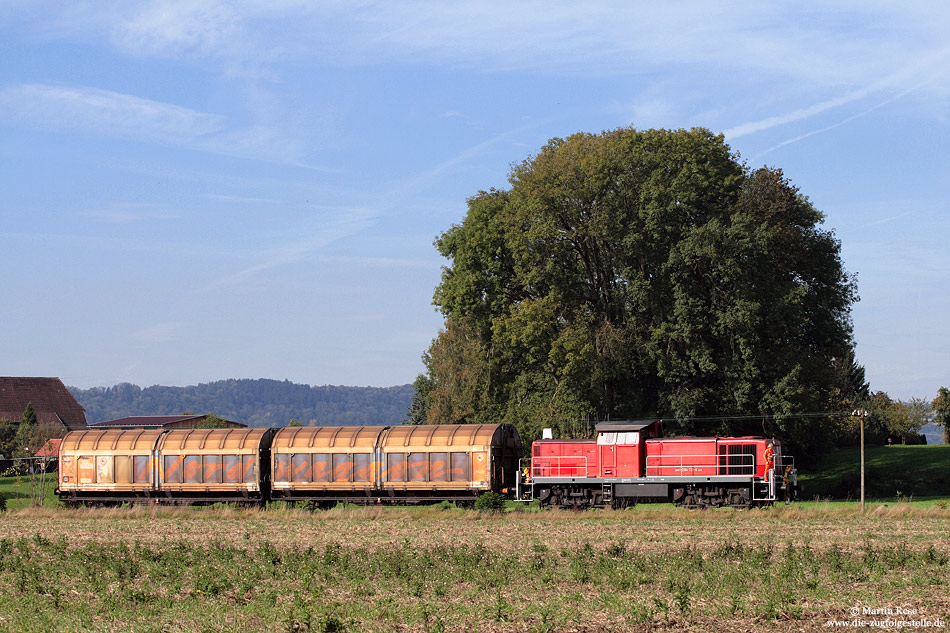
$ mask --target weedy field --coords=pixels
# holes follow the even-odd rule
[[[864,517],[850,504],[817,503],[763,510],[690,512],[666,506],[641,506],[625,511],[476,513],[445,505],[422,508],[341,508],[315,513],[285,508],[261,511],[214,508],[197,509],[19,510],[0,516],[0,630],[19,631],[535,631],[758,630],[827,631],[828,620],[850,620],[852,609],[903,609],[929,621],[950,620],[950,512],[945,507],[904,503],[872,506]]]

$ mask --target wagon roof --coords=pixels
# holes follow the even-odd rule
[[[412,425],[351,427],[343,426],[321,427],[284,427],[276,433],[272,447],[276,450],[308,449],[312,452],[314,448],[374,448],[378,445],[385,450],[410,447],[442,447],[491,445],[502,424],[465,424],[460,425]]]
[[[60,449],[61,453],[80,450],[105,450],[109,451],[120,450],[151,450],[162,431],[149,429],[124,430],[116,429],[89,429],[91,430],[73,431],[64,436]]]
[[[272,446],[274,450],[286,449],[351,447],[366,448],[375,448],[379,435],[388,427],[382,426],[322,426],[320,427],[285,427],[278,430],[274,438]]]
[[[386,437],[385,448],[437,446],[451,447],[462,446],[491,445],[494,437],[502,426],[497,424],[470,424],[452,425],[405,425],[392,427]]]
[[[243,451],[258,450],[265,438],[269,439],[270,429],[262,428],[243,428],[235,429],[178,429],[166,431],[160,441],[159,449],[169,452],[189,450],[209,451],[229,449],[239,449]]]

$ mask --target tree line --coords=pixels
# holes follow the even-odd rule
[[[179,415],[186,411],[210,413],[254,427],[283,426],[294,420],[305,425],[389,425],[402,423],[412,395],[412,387],[407,385],[384,388],[369,387],[313,386],[283,381],[263,379],[231,379],[184,387],[154,386],[144,388],[128,383],[107,387],[97,387],[86,390],[70,387],[70,391],[86,411],[87,422],[92,423],[136,415]]]

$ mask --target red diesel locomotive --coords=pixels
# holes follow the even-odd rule
[[[662,438],[662,422],[598,422],[594,440],[564,440],[544,439],[533,442],[530,464],[520,467],[516,487],[516,498],[523,501],[539,500],[542,506],[569,508],[604,507],[620,508],[640,502],[663,501],[686,507],[747,507],[770,504],[779,499],[790,502],[797,493],[797,472],[792,458],[782,455],[780,441],[759,437],[686,437]]]

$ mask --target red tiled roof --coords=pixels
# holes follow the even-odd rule
[[[50,439],[35,453],[34,457],[58,457],[60,447],[63,440],[60,438],[53,438],[55,439]]]
[[[21,420],[27,405],[32,402],[40,426],[48,424],[57,426],[61,424],[68,430],[83,429],[87,427],[84,409],[75,399],[58,377],[0,377],[0,419],[15,421]]]
[[[121,427],[125,426],[144,427],[161,427],[171,423],[187,421],[207,417],[204,415],[185,415],[181,416],[132,416],[93,424],[92,427]]]

